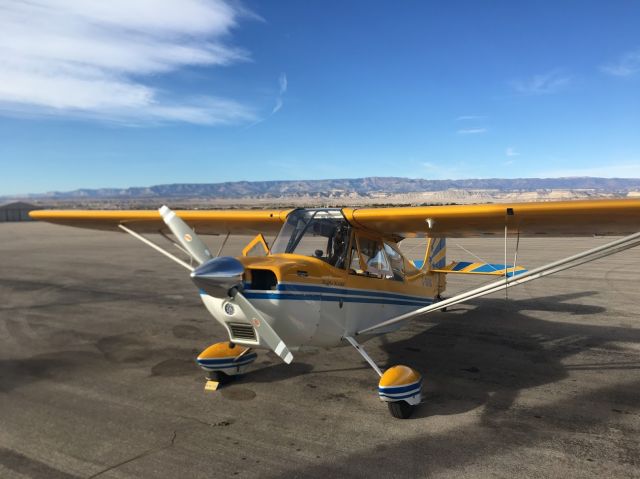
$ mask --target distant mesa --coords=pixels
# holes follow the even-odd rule
[[[367,177],[351,179],[300,180],[272,181],[246,181],[215,183],[193,183],[158,185],[147,187],[84,189],[66,192],[53,192],[41,194],[29,194],[19,197],[40,203],[49,202],[53,204],[64,202],[81,204],[99,202],[116,202],[114,206],[156,204],[158,200],[164,199],[173,204],[180,202],[205,205],[218,204],[222,206],[246,205],[289,204],[293,205],[322,204],[330,205],[467,203],[521,201],[536,201],[608,197],[640,197],[640,179],[583,177],[545,178],[434,180],[391,177]]]

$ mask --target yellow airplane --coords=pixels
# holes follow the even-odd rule
[[[295,352],[306,347],[329,348],[351,344],[379,375],[378,393],[394,417],[407,418],[422,399],[422,376],[409,366],[396,365],[383,372],[359,344],[374,336],[394,331],[409,320],[450,306],[524,283],[640,245],[640,200],[602,200],[592,201],[389,208],[333,209],[172,211],[165,205],[157,211],[115,211],[43,210],[31,212],[32,218],[58,224],[106,230],[123,230],[188,269],[208,311],[226,329],[230,341],[213,344],[196,358],[214,386],[246,371],[257,356],[255,349],[269,349],[289,364]],[[506,264],[506,238],[609,235],[625,236],[606,244],[529,271],[517,264],[517,248],[513,264]],[[446,262],[446,237],[505,237],[505,264]],[[486,274],[500,277],[490,283],[443,300],[447,274]],[[404,257],[397,244],[409,236],[427,238],[424,261],[413,262]],[[239,257],[219,256],[230,234],[257,234]],[[144,233],[160,233],[184,251],[199,265],[195,268],[148,239]],[[198,235],[226,235],[217,255],[213,255]],[[263,234],[277,234],[272,246],[266,244]],[[262,256],[248,256],[257,246],[265,249]]]

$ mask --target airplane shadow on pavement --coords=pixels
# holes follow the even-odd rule
[[[455,414],[468,411],[482,405],[490,409],[505,410],[509,409],[521,390],[559,381],[567,378],[569,374],[563,361],[588,349],[600,347],[611,341],[640,342],[640,331],[627,328],[572,323],[541,319],[525,313],[532,311],[571,314],[579,316],[599,314],[605,312],[604,307],[573,303],[577,299],[597,294],[597,292],[581,292],[525,300],[483,299],[469,303],[477,308],[438,313],[437,324],[426,331],[421,331],[420,319],[408,327],[415,335],[397,342],[384,338],[382,347],[388,356],[388,366],[395,364],[407,364],[422,373],[424,378],[424,400],[414,417],[418,418],[432,415]],[[627,363],[626,368],[640,370],[640,361]],[[604,367],[596,364],[594,368]]]
[[[329,462],[290,471],[303,477],[396,477],[399,470],[404,477],[428,477],[440,473],[483,471],[479,464],[510,468],[514,476],[545,477],[545,467],[567,467],[572,476],[595,477],[612,467],[623,471],[636,470],[640,463],[637,453],[640,444],[634,424],[625,425],[625,418],[640,412],[640,376],[633,374],[615,384],[580,390],[569,378],[572,370],[606,371],[611,368],[640,371],[640,361],[633,355],[622,361],[606,356],[608,351],[617,351],[618,347],[607,343],[640,343],[640,330],[614,326],[581,324],[541,319],[525,313],[530,311],[585,315],[604,313],[605,308],[573,303],[579,298],[591,296],[598,292],[580,292],[525,300],[481,299],[470,303],[473,309],[460,308],[431,317],[437,324],[429,329],[419,320],[408,326],[404,333],[391,334],[383,339],[382,348],[388,356],[386,367],[396,364],[406,364],[424,373],[425,399],[409,421],[421,421],[433,417],[468,413],[478,409],[477,417],[450,423],[450,428],[431,430],[427,421],[421,434],[412,433],[353,453],[340,461]],[[567,386],[554,387],[548,398],[536,391],[534,403],[516,404],[522,390],[544,386],[567,379]],[[573,356],[595,350],[586,363],[576,357],[577,366],[566,366]],[[409,337],[395,341],[391,338],[399,334]]]

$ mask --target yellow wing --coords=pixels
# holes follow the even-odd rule
[[[174,212],[184,220],[199,234],[237,234],[278,233],[290,210],[187,210]],[[64,225],[95,229],[119,231],[117,225],[122,224],[140,233],[154,233],[167,230],[158,211],[139,210],[36,210],[29,213],[33,219]]]
[[[413,207],[348,209],[344,210],[348,220],[353,224],[389,236],[415,237],[419,236],[442,237],[478,237],[494,235],[503,235],[507,224],[510,235],[518,231],[523,236],[573,236],[606,235],[624,235],[640,231],[640,200],[631,199],[627,200],[613,200],[566,201],[558,202],[468,205]]]
[[[478,237],[504,234],[505,224],[511,234],[518,232],[523,236],[563,236],[622,235],[640,231],[640,200],[601,200],[528,203],[438,206],[414,207],[343,209],[346,219],[355,226],[376,232],[385,236]],[[200,234],[236,234],[277,233],[291,210],[187,210],[175,212]],[[37,210],[30,213],[32,218],[58,224],[104,230],[117,230],[117,224],[124,224],[141,233],[158,232],[165,228],[158,211],[133,210]]]

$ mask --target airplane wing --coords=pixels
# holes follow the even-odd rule
[[[184,220],[199,234],[209,235],[226,234],[237,234],[278,233],[290,210],[186,210],[174,212]],[[118,225],[122,224],[139,233],[155,233],[167,230],[160,213],[156,210],[35,210],[30,212],[30,216],[34,219],[57,224],[94,229],[119,231]]]
[[[499,204],[463,205],[412,207],[343,209],[345,216],[354,225],[388,236],[413,237],[471,237],[502,236],[506,224],[510,234],[519,232],[522,237],[560,236],[622,235],[640,231],[640,200],[632,199],[602,200]],[[277,233],[291,210],[186,210],[175,212],[200,234],[236,234]],[[32,218],[58,224],[104,230],[117,230],[117,224],[123,224],[140,233],[151,233],[164,230],[165,226],[157,210],[36,210],[29,213]]]
[[[506,225],[510,234],[520,233],[522,237],[613,235],[626,235],[640,231],[640,199],[622,199],[620,200],[599,200],[498,204],[379,208],[345,209],[345,215],[351,223],[386,236],[415,237],[479,237],[504,235]]]

